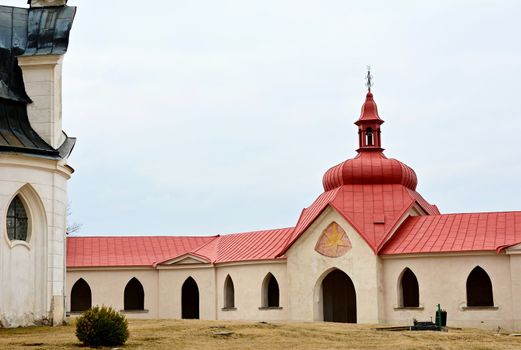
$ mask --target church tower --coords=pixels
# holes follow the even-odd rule
[[[368,90],[365,101],[361,110],[361,114],[359,118],[355,123],[359,129],[359,147],[358,152],[365,151],[373,151],[382,152],[384,148],[381,148],[381,135],[380,126],[385,122],[379,117],[378,113],[377,106],[373,98],[373,95],[371,91],[372,84],[372,76],[370,71],[370,67],[368,67],[367,77],[366,75],[367,83],[366,83]]]
[[[68,137],[61,129],[62,122],[61,99],[61,65],[68,46],[69,36],[76,8],[67,6],[65,0],[31,0],[28,8],[0,6],[0,113],[0,224],[2,237],[0,241],[0,321],[0,327],[11,327],[38,324],[61,324],[65,316],[65,247],[67,200],[67,182],[74,170],[66,163],[75,143],[75,138]]]
[[[380,152],[383,151],[381,144],[381,133],[380,126],[385,122],[378,116],[377,106],[373,98],[370,88],[367,94],[365,102],[362,107],[360,118],[355,123],[359,129],[359,147],[358,152],[365,151],[376,151]]]

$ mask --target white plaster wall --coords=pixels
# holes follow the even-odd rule
[[[192,277],[199,287],[200,319],[253,320],[287,320],[287,303],[286,269],[285,260],[271,263],[248,263],[241,265],[228,265],[215,267],[207,264],[186,264],[174,266],[162,266],[157,269],[153,268],[90,268],[86,269],[76,268],[69,268],[67,272],[67,310],[70,311],[70,296],[72,287],[81,277],[90,285],[92,296],[92,305],[109,305],[119,310],[123,310],[123,298],[125,286],[131,278],[136,277],[143,285],[145,292],[145,308],[149,312],[141,313],[126,313],[129,318],[181,318],[181,289],[183,284],[188,277]],[[262,284],[264,279],[268,273],[272,273],[279,284],[281,309],[260,309]],[[233,279],[235,290],[235,303],[237,311],[223,311],[223,294],[224,280],[229,273]]]
[[[520,319],[519,314],[513,315],[513,311],[518,312],[512,301],[511,264],[509,255],[498,255],[491,253],[486,255],[438,256],[383,258],[383,286],[385,305],[384,320],[389,323],[411,324],[413,318],[420,320],[434,320],[438,302],[447,312],[447,325],[458,327],[475,327],[495,329],[499,326],[506,329],[512,329],[515,325],[512,319]],[[498,309],[469,310],[464,308],[466,304],[466,281],[469,274],[477,266],[482,267],[487,273],[492,281],[494,304]],[[398,280],[401,273],[406,267],[410,268],[415,274],[419,284],[420,304],[423,308],[413,310],[395,309],[398,305]],[[520,260],[514,257],[516,273],[520,271]],[[519,288],[519,279],[516,278],[516,284],[515,288]],[[519,289],[513,289],[517,293]]]
[[[18,57],[19,65],[22,69],[26,91],[33,102],[27,106],[28,117],[32,127],[44,140],[54,148],[58,148],[64,142],[64,136],[62,132],[62,86],[61,77],[63,56],[59,55],[45,55],[41,56],[22,56]]]
[[[38,322],[52,322],[57,324],[63,321],[64,313],[65,243],[67,193],[67,180],[70,176],[70,168],[66,168],[62,162],[20,155],[0,154],[0,227],[3,238],[0,239],[0,310],[0,320],[3,325],[8,327],[29,325]],[[25,202],[30,220],[29,242],[12,242],[7,238],[6,221],[6,214],[11,201],[17,193],[20,193]]]
[[[217,313],[218,319],[229,320],[257,320],[261,321],[282,320],[287,320],[287,315],[288,303],[286,265],[286,260],[276,262],[220,265],[217,268],[217,283],[216,287],[217,301]],[[262,283],[269,272],[276,278],[279,285],[279,301],[280,309],[260,309],[262,300]],[[223,310],[224,302],[224,281],[229,274],[232,279],[234,284],[235,294],[235,306],[236,310]]]
[[[517,297],[521,295],[521,256],[518,251],[515,255],[509,255],[510,259],[510,271],[511,287],[512,309],[512,327],[517,330],[521,330],[521,298]]]
[[[120,311],[124,309],[124,290],[128,282],[133,278],[137,278],[142,285],[144,290],[144,307],[147,312],[124,312],[128,318],[159,318],[158,295],[158,272],[153,268],[117,269],[108,270],[110,269],[97,268],[99,269],[68,269],[67,274],[67,311],[70,312],[71,298],[71,291],[74,284],[82,277],[90,286],[92,298],[92,306],[101,305],[111,306]]]
[[[211,320],[216,319],[216,308],[215,279],[216,273],[214,268],[210,265],[203,264],[191,266],[187,265],[180,267],[160,267],[158,271],[158,277],[159,293],[158,302],[160,306],[159,314],[159,318],[169,318],[180,319],[182,315],[181,302],[181,289],[183,284],[188,277],[192,277],[197,284],[199,291],[199,307],[200,319]]]
[[[378,259],[364,240],[348,223],[340,214],[329,206],[302,235],[287,252],[287,264],[289,311],[288,318],[292,320],[306,321],[323,320],[321,298],[321,281],[330,272],[336,268],[346,273],[351,279],[354,285],[356,293],[357,317],[357,323],[377,323],[379,319],[379,301],[378,294],[379,288]],[[326,257],[316,252],[314,248],[324,229],[333,221],[337,222],[346,232],[352,244],[352,249],[342,256],[337,258]]]

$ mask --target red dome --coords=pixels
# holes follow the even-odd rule
[[[357,157],[343,162],[329,169],[323,176],[323,184],[325,192],[331,190],[343,185],[362,184],[400,184],[415,191],[417,184],[417,178],[415,172],[408,166],[395,159],[388,159],[382,152],[360,152]]]

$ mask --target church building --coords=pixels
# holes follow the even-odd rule
[[[74,171],[66,162],[76,140],[62,132],[61,93],[61,67],[76,9],[66,5],[66,0],[31,0],[29,8],[0,6],[0,219],[4,236],[0,244],[0,327],[40,324],[61,324],[67,315],[77,315],[95,305],[111,305],[131,318],[284,321],[324,321],[375,324],[411,324],[413,319],[428,320],[433,319],[438,303],[448,312],[448,326],[521,329],[521,244],[521,212],[503,212],[443,214],[416,191],[417,178],[413,169],[400,161],[384,156],[382,123],[370,85],[356,123],[359,146],[354,157],[332,167],[323,176],[323,192],[302,212],[294,227],[211,236],[100,236],[94,237],[66,236],[67,181]]]
[[[448,326],[520,329],[521,323],[521,264],[521,212],[506,212],[443,214],[416,191],[417,178],[413,169],[398,160],[385,157],[382,146],[382,124],[370,86],[357,121],[359,146],[356,156],[330,168],[323,176],[323,193],[303,211],[294,227],[214,236],[68,237],[67,242],[67,303],[69,313],[76,314],[96,304],[111,305],[131,317],[150,318],[197,318],[215,320],[253,320],[330,321],[334,322],[412,324],[412,319],[431,320],[439,303],[448,312]]]

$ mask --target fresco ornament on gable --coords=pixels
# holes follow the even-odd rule
[[[316,244],[315,249],[318,253],[328,257],[339,257],[345,254],[350,250],[352,246],[350,241],[346,233],[342,227],[335,222],[331,222],[323,231]]]

